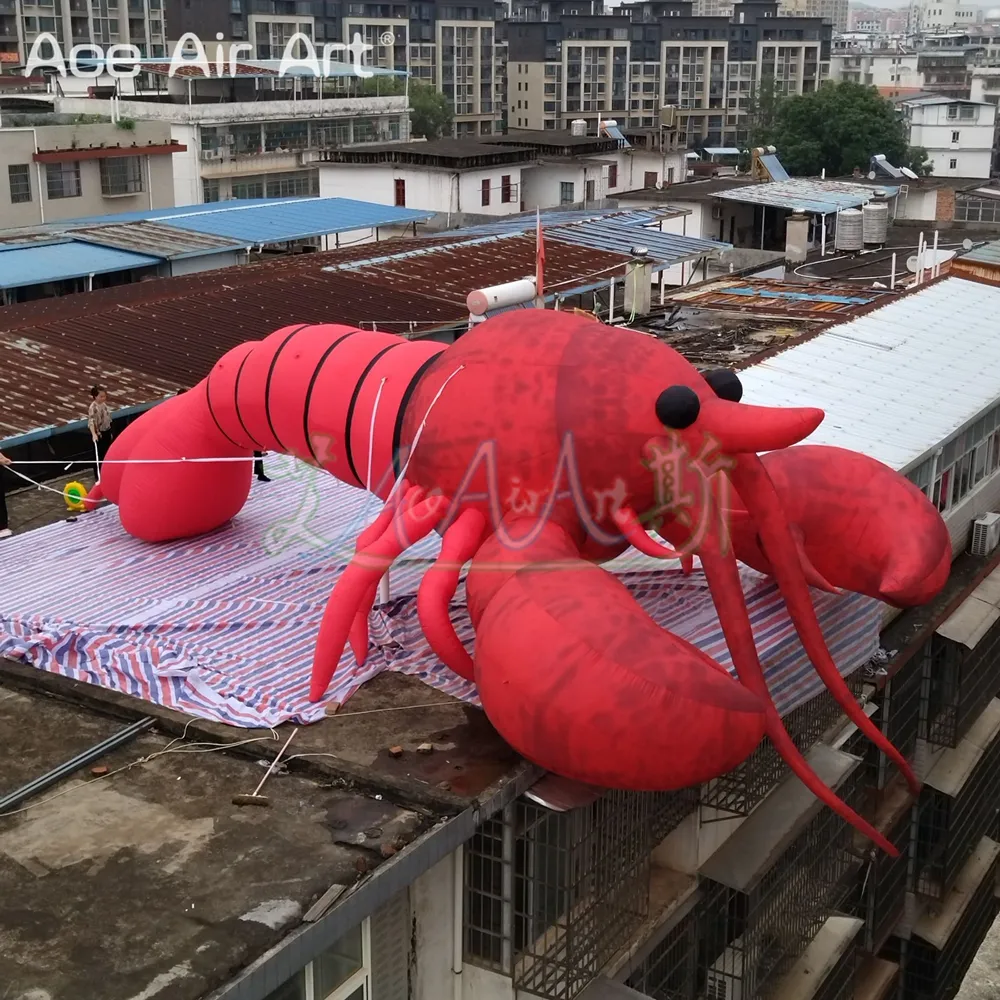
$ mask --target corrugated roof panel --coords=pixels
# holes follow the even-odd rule
[[[0,246],[0,288],[13,288],[143,267],[160,265],[160,261],[157,257],[94,245],[80,241],[68,241],[41,245]]]
[[[0,390],[5,404],[0,409],[0,440],[41,428],[61,425],[85,419],[90,399],[87,391],[95,382],[107,386],[115,410],[160,399],[184,387],[175,380],[142,374],[92,357],[77,348],[68,349],[22,336],[0,334]]]
[[[761,162],[767,170],[773,182],[789,180],[789,176],[776,154],[766,154],[760,157]]]
[[[960,255],[960,259],[1000,266],[1000,240],[987,243],[968,252]]]
[[[288,203],[232,208],[224,204],[214,211],[170,216],[170,224],[176,227],[236,240],[248,246],[293,241],[331,233],[348,232],[409,223],[432,218],[435,213],[388,206],[340,198],[304,199]]]
[[[952,277],[891,301],[888,305],[835,327],[748,367],[740,373],[746,403],[769,406],[814,406],[823,409],[827,416],[807,442],[843,447],[865,453],[900,471],[906,471],[1000,398],[1000,339],[996,335],[995,317],[1000,313],[1000,288]]]
[[[563,211],[554,210],[539,213],[543,229],[591,220],[610,219],[621,225],[635,226],[649,224],[677,211],[666,206],[663,210],[637,210],[624,212],[614,209],[577,210]],[[486,236],[535,230],[537,217],[535,213],[520,213],[494,222],[453,230],[441,235],[460,236]]]
[[[103,246],[155,255],[164,259],[178,259],[242,249],[244,245],[228,238],[194,232],[160,223],[139,221],[126,224],[87,227],[72,230],[73,237]]]
[[[793,209],[799,208],[818,214],[833,214],[842,209],[858,207],[868,202],[879,192],[890,198],[898,193],[898,187],[879,184],[868,186],[838,181],[817,180],[802,178],[791,178],[786,180],[727,189],[717,192],[716,197],[731,201]]]
[[[165,222],[176,228],[233,240],[244,246],[251,246],[312,238],[320,235],[405,224],[431,218],[436,213],[382,205],[349,199],[304,197],[302,198],[243,200],[77,220],[73,223],[63,225],[63,229],[77,225],[103,225],[144,221]]]
[[[602,220],[555,228],[548,231],[547,238],[607,252],[631,256],[632,247],[644,246],[653,260],[661,264],[669,264],[691,259],[712,252],[727,249],[730,245],[711,241],[660,232],[651,228],[619,225],[615,220]]]

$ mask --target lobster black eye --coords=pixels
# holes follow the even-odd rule
[[[664,426],[675,429],[684,429],[692,425],[698,417],[700,410],[700,401],[693,389],[683,385],[675,385],[661,392],[656,401],[655,409],[657,417]]]
[[[718,397],[733,402],[739,402],[743,394],[742,384],[735,372],[725,369],[718,369],[705,373],[704,377],[706,381]]]

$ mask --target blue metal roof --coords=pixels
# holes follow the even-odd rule
[[[95,245],[78,241],[68,240],[64,242],[39,245],[16,245],[8,248],[0,245],[0,288],[12,288],[142,267],[160,265],[160,258]]]
[[[657,221],[674,210],[668,209],[664,211],[639,210],[623,212],[617,209],[596,209],[594,210],[574,210],[566,211],[554,210],[540,212],[540,218],[543,229],[586,221],[613,218],[616,223],[625,226],[643,226]],[[487,236],[523,232],[536,229],[536,213],[522,213],[501,219],[495,222],[453,230],[440,234],[448,237],[471,236]]]
[[[436,213],[388,206],[349,199],[304,197],[287,199],[266,199],[233,201],[76,221],[96,224],[140,221],[167,222],[175,228],[231,239],[245,246],[270,244],[309,238],[330,233],[340,233],[427,220]]]
[[[698,258],[715,251],[720,251],[730,248],[729,244],[683,236],[634,225],[620,224],[616,219],[590,221],[551,229],[547,235],[552,239],[594,249],[630,255],[635,247],[644,247],[655,264],[654,272],[684,261]]]
[[[221,202],[120,213],[91,217],[75,218],[52,226],[71,227],[84,224],[114,224],[141,221],[167,221],[174,216],[205,212],[213,212],[221,208],[238,208],[299,203],[304,200],[316,201],[316,198],[306,199],[299,197],[248,199],[237,199]]]

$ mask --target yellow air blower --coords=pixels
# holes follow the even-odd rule
[[[71,512],[81,512],[86,510],[85,499],[88,493],[87,487],[80,483],[75,481],[66,485],[63,491],[63,495],[67,508]]]

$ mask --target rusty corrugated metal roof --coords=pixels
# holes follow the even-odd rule
[[[124,224],[95,225],[71,230],[72,238],[105,246],[142,253],[170,260],[193,256],[243,249],[243,245],[229,238],[182,229],[158,222],[141,221]]]
[[[406,334],[425,332],[462,322],[467,317],[466,296],[474,288],[518,279],[535,272],[534,235],[459,242],[454,237],[390,241],[159,280],[0,308],[0,393],[17,400],[0,425],[0,439],[79,418],[88,387],[95,382],[107,383],[118,406],[149,402],[200,381],[224,352],[246,340],[259,339],[288,323],[336,322]],[[552,241],[546,248],[546,285],[554,290],[596,284],[624,271],[626,257]]]
[[[56,426],[85,419],[90,401],[88,390],[95,383],[106,385],[114,408],[124,408],[161,398],[184,386],[169,379],[143,375],[127,369],[115,366],[73,350],[68,350],[23,336],[0,333],[0,390],[4,401],[0,411],[0,439],[15,436],[42,427]]]
[[[821,286],[767,279],[740,278],[719,280],[701,288],[675,293],[669,299],[692,307],[725,309],[794,316],[817,319],[827,316],[840,317],[853,314],[879,300],[887,301],[898,293],[856,286],[844,283],[824,282]]]

